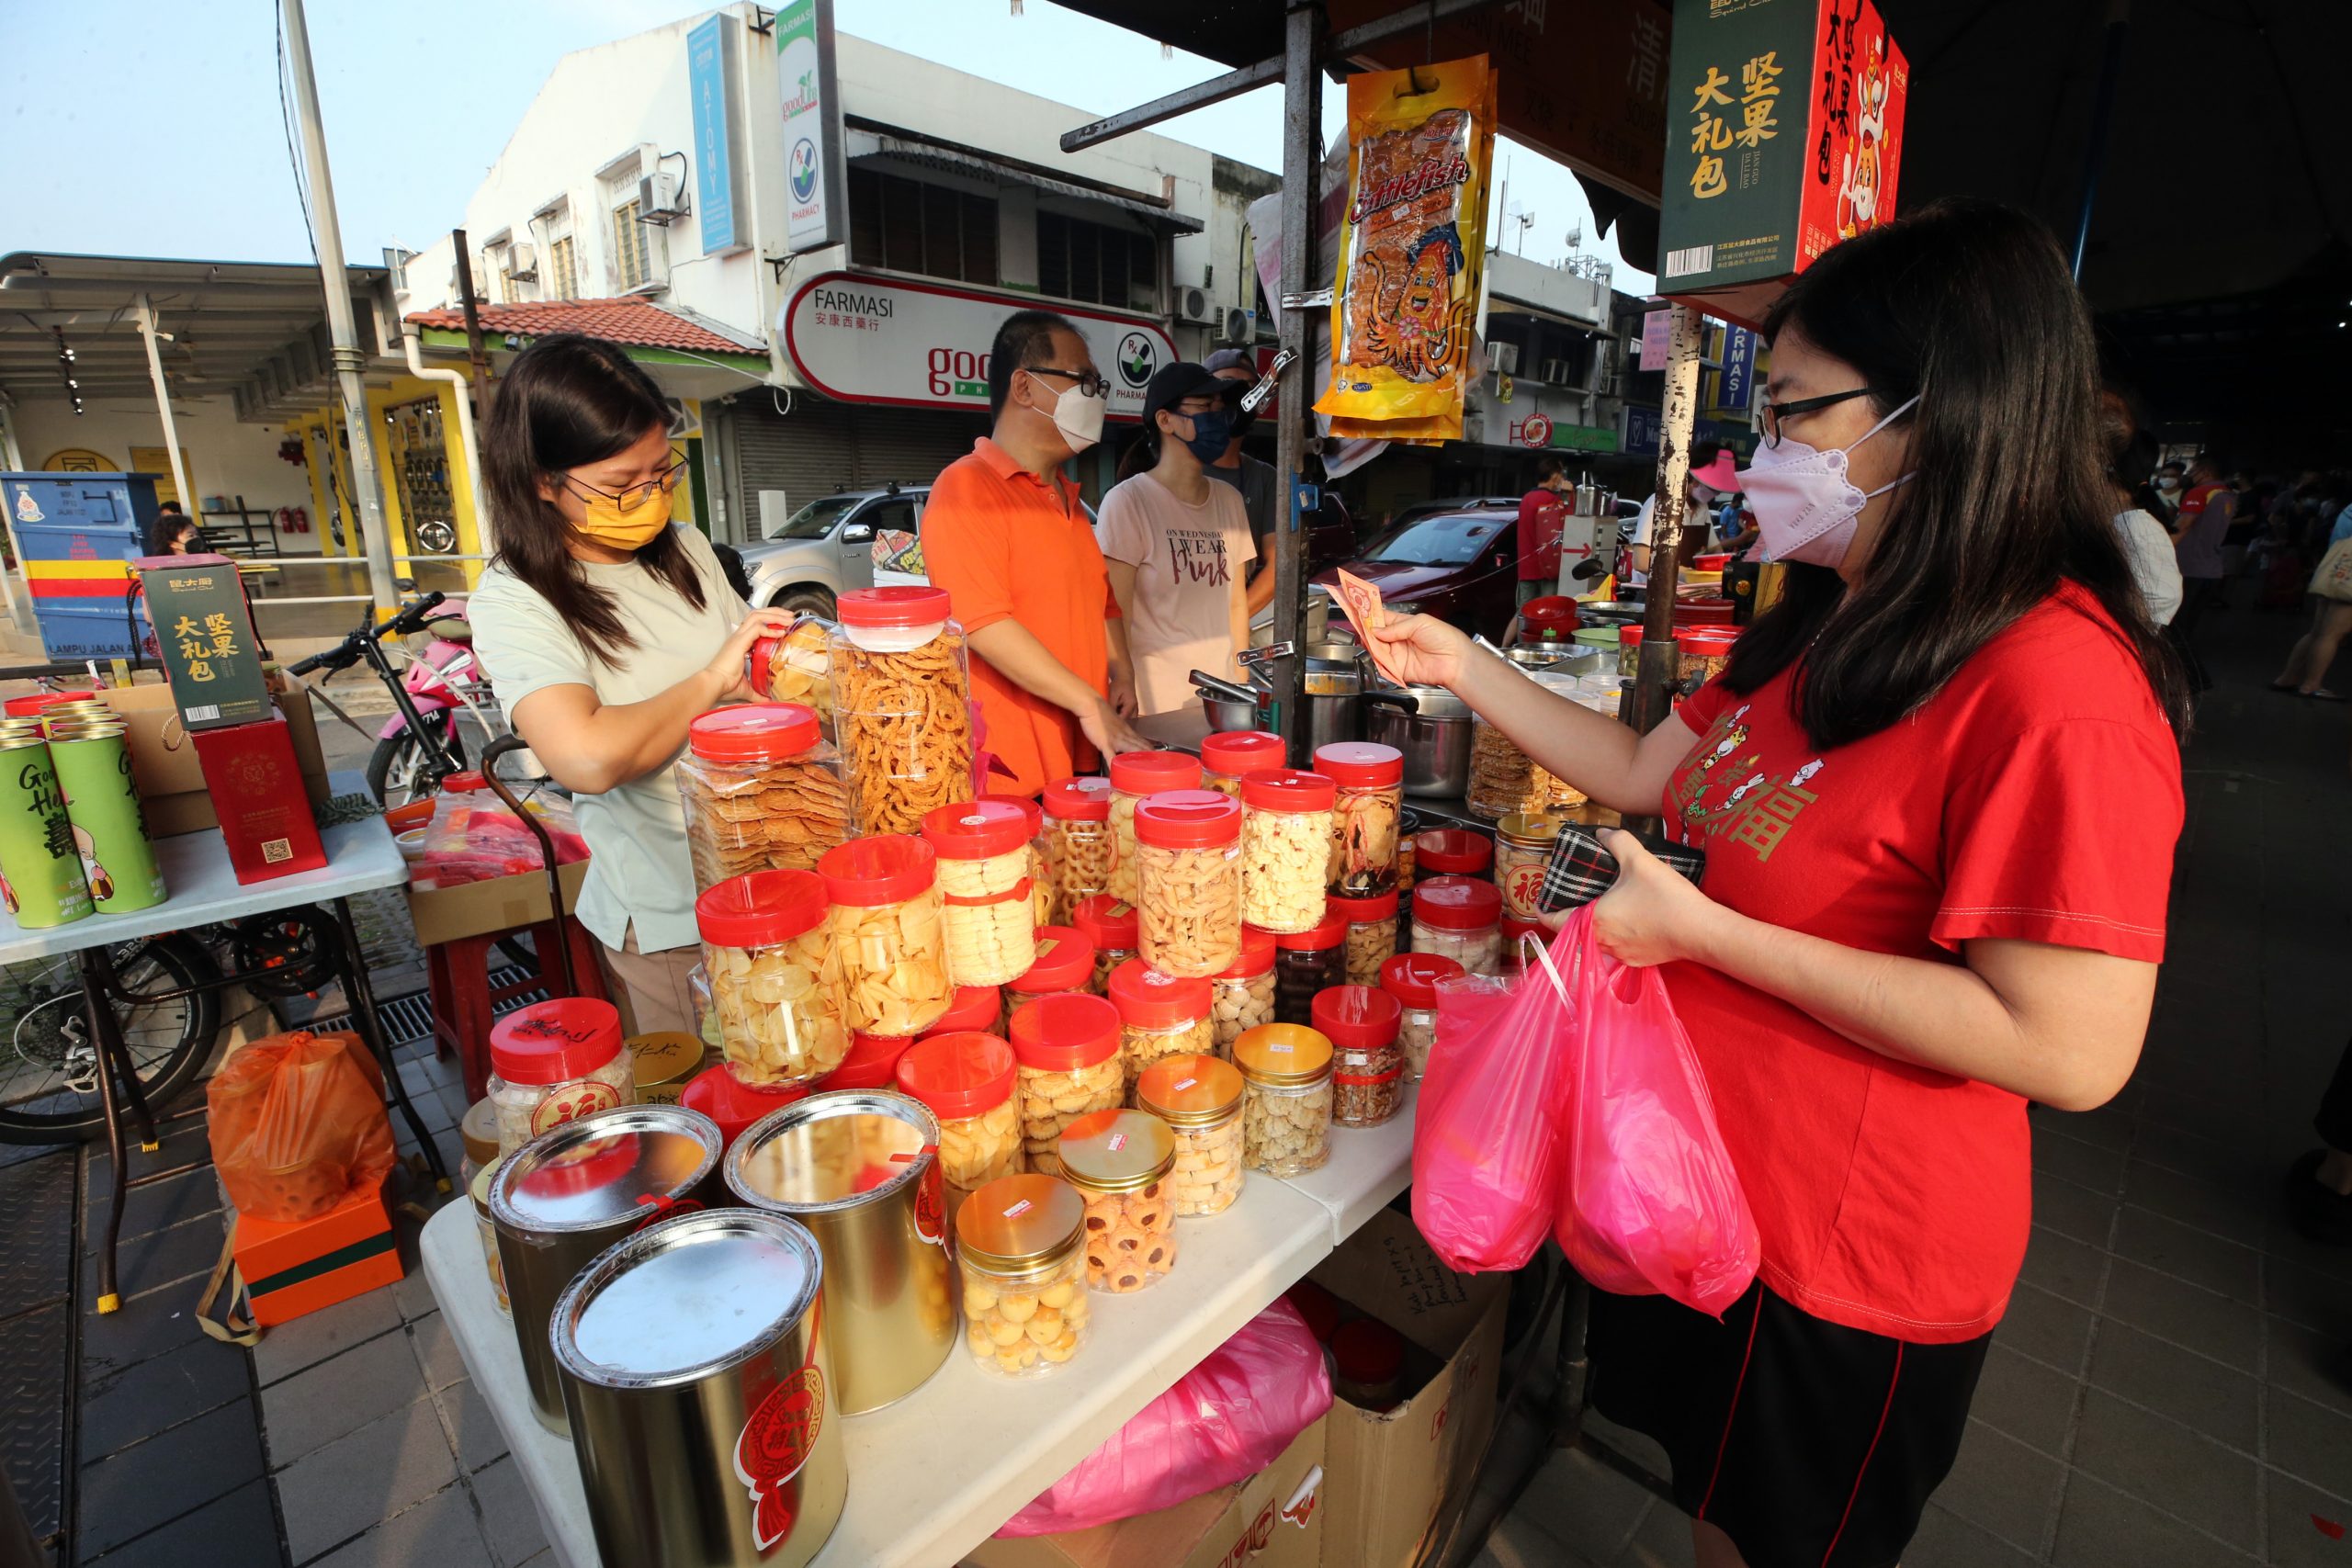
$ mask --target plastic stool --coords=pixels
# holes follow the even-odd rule
[[[537,989],[559,995],[562,987],[552,960],[557,942],[570,941],[578,995],[608,1000],[594,942],[575,918],[568,916],[531,925],[453,940],[426,949],[436,1055],[457,1055],[469,1103],[484,1096],[489,1069],[488,1038],[496,1010],[503,1004]],[[538,971],[510,984],[494,987],[489,981],[492,950],[497,942],[525,931],[531,932],[534,952],[540,955]]]

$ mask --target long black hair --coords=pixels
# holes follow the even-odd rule
[[[1879,417],[1917,397],[1903,421],[1914,478],[1895,491],[1862,580],[1849,591],[1832,569],[1792,562],[1782,599],[1737,641],[1725,678],[1731,689],[1746,695],[1801,660],[1796,714],[1815,745],[1826,749],[1869,738],[1919,708],[1978,650],[2068,580],[2082,584],[2113,619],[2176,730],[2187,725],[2188,694],[2178,665],[2149,620],[2119,545],[2096,413],[2098,369],[2088,312],[2053,240],[2032,218],[1990,201],[1951,197],[1830,249],[1775,302],[1765,325],[1768,340],[1787,330],[1859,371]]]
[[[541,486],[566,470],[610,458],[671,421],[671,410],[651,378],[616,345],[586,335],[567,333],[542,337],[516,356],[499,386],[481,439],[484,486],[496,518],[499,547],[492,562],[539,593],[596,660],[609,667],[635,645],[609,592],[593,585],[567,544],[572,528],[557,506],[541,494]],[[636,552],[637,562],[673,588],[696,611],[706,606],[706,592],[699,570],[667,528]]]

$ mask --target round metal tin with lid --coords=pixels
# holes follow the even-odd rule
[[[559,1363],[571,1375],[610,1387],[651,1388],[690,1382],[770,1348],[799,1322],[819,1298],[823,1274],[821,1252],[806,1228],[787,1217],[753,1210],[724,1209],[673,1217],[615,1245],[572,1281],[560,1299],[550,1329]]]
[[[1163,1179],[1172,1168],[1177,1155],[1175,1139],[1168,1125],[1153,1113],[1139,1110],[1107,1110],[1084,1116],[1064,1130],[1057,1144],[1064,1179],[1082,1191],[1118,1193],[1142,1190]]]
[[[1001,1178],[978,1190],[965,1204],[957,1219],[958,1255],[975,1268],[1001,1278],[1051,1271],[1080,1248],[1083,1240],[1084,1201],[1075,1188],[1055,1177],[1030,1174]]]
[[[1234,1063],[1248,1081],[1276,1087],[1309,1086],[1329,1076],[1332,1067],[1333,1043],[1318,1031],[1300,1025],[1274,1022],[1249,1030],[1237,1039],[1233,1047]]]

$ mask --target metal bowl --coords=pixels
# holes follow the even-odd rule
[[[1579,618],[1582,625],[1618,626],[1639,624],[1646,607],[1639,601],[1601,601],[1578,604]]]

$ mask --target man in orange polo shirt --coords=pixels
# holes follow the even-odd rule
[[[974,686],[987,730],[983,744],[1004,770],[989,781],[992,793],[1035,796],[1047,782],[1094,767],[1098,755],[1151,748],[1124,721],[1136,711],[1125,635],[1088,516],[1060,466],[1099,440],[1108,391],[1083,339],[1066,319],[1050,312],[1025,310],[1011,315],[995,334],[989,365],[993,431],[936,479],[922,513],[922,544],[929,580],[946,590],[969,642]]]

